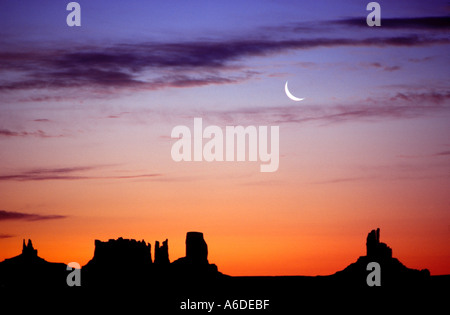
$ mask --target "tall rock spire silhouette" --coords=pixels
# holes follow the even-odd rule
[[[168,239],[164,240],[161,247],[159,241],[155,241],[155,264],[160,265],[167,265],[170,263],[168,249]]]
[[[31,239],[28,239],[28,243],[26,245],[25,243],[25,239],[23,239],[22,255],[28,258],[37,257],[37,250],[33,247]]]
[[[366,256],[371,258],[380,259],[387,259],[392,258],[392,249],[384,243],[380,243],[380,228],[375,229],[377,230],[373,230],[368,234],[366,242]]]
[[[397,259],[392,257],[392,250],[387,244],[380,242],[380,227],[369,232],[366,239],[366,256],[360,256],[356,262],[351,264],[344,269],[335,273],[335,275],[341,285],[353,285],[367,287],[366,277],[368,273],[367,269],[368,263],[375,262],[379,264],[381,269],[381,282],[382,286],[399,286],[418,281],[424,281],[431,275],[427,269],[417,270],[408,268]]]

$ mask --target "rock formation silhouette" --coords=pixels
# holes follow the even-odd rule
[[[147,244],[144,240],[140,241],[137,241],[133,239],[124,239],[120,236],[117,240],[111,239],[106,242],[103,242],[99,240],[95,240],[95,245],[94,258],[88,263],[103,264],[114,264],[115,266],[122,265],[126,266],[127,265],[146,265],[152,263],[151,250],[151,244]]]
[[[95,245],[94,256],[86,265],[82,267],[84,286],[104,287],[123,286],[143,286],[149,278],[152,264],[151,249],[151,245],[143,241],[137,241],[133,239],[124,239],[120,237],[117,239],[110,239],[106,241],[95,240]]]
[[[384,243],[380,242],[380,229],[378,228],[368,233],[366,241],[366,256],[360,256],[356,262],[351,264],[343,270],[339,271],[334,274],[340,285],[344,283],[348,286],[352,286],[367,287],[366,279],[368,274],[367,265],[371,262],[377,262],[381,268],[381,282],[382,286],[406,286],[412,284],[422,284],[430,279],[430,274],[427,269],[419,270],[407,268],[396,258],[392,258],[392,249]]]
[[[208,254],[208,248],[206,243],[203,237],[203,233],[199,232],[188,232],[186,236],[186,242],[185,240],[186,248],[186,256],[175,261],[174,263],[178,264],[181,263],[195,265],[208,265],[209,263],[207,258]]]
[[[44,259],[38,256],[38,251],[34,248],[31,240],[29,239],[27,243],[23,239],[22,249],[22,253],[14,257],[6,259],[0,263],[0,287],[17,288],[24,288],[28,287],[32,288],[45,287],[53,287],[60,288],[66,286],[66,265],[61,263],[54,263],[48,262]]]
[[[155,264],[160,265],[166,265],[170,264],[168,249],[168,239],[164,240],[161,247],[159,241],[155,241]]]
[[[366,243],[366,253],[344,269],[328,276],[252,277],[230,277],[219,272],[216,265],[208,263],[208,246],[202,232],[187,232],[186,237],[186,255],[171,263],[169,257],[168,240],[163,241],[161,245],[157,240],[154,247],[154,264],[152,260],[151,245],[143,240],[125,239],[121,238],[105,241],[95,240],[95,248],[93,257],[81,270],[81,283],[83,288],[144,288],[147,293],[150,289],[157,297],[160,291],[167,298],[170,291],[174,298],[196,292],[200,295],[210,292],[216,296],[222,294],[227,297],[231,293],[244,296],[250,292],[254,296],[269,296],[280,301],[285,301],[288,295],[294,300],[299,294],[289,288],[313,288],[317,289],[343,287],[367,287],[366,278],[369,273],[366,268],[369,262],[377,262],[381,268],[381,287],[417,287],[435,285],[446,287],[450,284],[450,277],[431,277],[428,270],[418,270],[407,268],[397,259],[392,257],[392,249],[380,240],[380,228],[368,232]],[[31,240],[23,241],[21,254],[0,262],[0,287],[12,288],[27,287],[67,288],[66,279],[68,272],[65,264],[51,263],[40,258]]]
[[[186,256],[170,263],[167,238],[160,246],[160,242],[156,240],[154,250],[155,260],[152,264],[151,251],[151,245],[146,243],[144,240],[141,241],[119,238],[115,240],[111,239],[105,242],[99,240],[95,240],[95,245],[94,256],[82,269],[84,276],[85,282],[89,286],[106,286],[128,285],[141,286],[151,282],[158,282],[171,280],[176,282],[186,278],[212,278],[223,275],[217,270],[217,266],[209,263],[207,258],[208,252],[207,245],[201,232],[188,232],[186,236]]]
[[[189,276],[200,277],[213,277],[220,274],[215,264],[210,264],[208,261],[208,248],[203,236],[203,233],[199,232],[188,232],[186,236],[186,256],[178,259],[172,263],[175,272],[180,276],[184,276],[189,277]]]
[[[22,248],[22,253],[19,255],[5,260],[4,262],[8,264],[34,265],[35,264],[43,264],[48,263],[43,259],[41,258],[37,255],[38,251],[34,248],[31,240],[29,239],[26,245],[25,240],[24,238]]]
[[[208,248],[203,236],[203,233],[199,232],[188,232],[186,236],[186,259],[192,263],[197,264],[208,264],[208,258],[207,260],[208,252]]]
[[[375,229],[377,230],[373,230],[368,234],[366,242],[366,255],[368,258],[381,259],[388,259],[392,258],[392,249],[385,244],[380,242],[380,228]]]
[[[33,248],[33,247],[31,239],[29,239],[27,244],[25,244],[25,239],[23,239],[22,254],[22,256],[31,259],[35,257],[39,257],[37,255],[37,250]]]

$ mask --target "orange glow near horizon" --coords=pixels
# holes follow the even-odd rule
[[[309,179],[321,175],[321,170],[304,171],[289,164],[295,161],[283,157],[280,170],[266,183],[266,174],[257,172],[254,164],[184,164],[169,162],[171,168],[191,169],[198,180],[179,178],[166,182],[162,180],[119,180],[112,182],[108,180],[50,181],[39,183],[9,183],[3,186],[5,207],[15,209],[21,194],[23,205],[39,199],[42,204],[40,214],[53,214],[52,209],[62,209],[57,213],[68,217],[61,219],[30,221],[13,221],[3,228],[3,233],[17,236],[2,239],[1,260],[20,254],[22,238],[31,238],[40,256],[49,261],[67,263],[74,260],[84,266],[94,255],[94,239],[106,240],[121,237],[147,241],[152,244],[152,257],[154,241],[169,239],[169,255],[171,262],[185,255],[184,237],[187,231],[202,231],[209,248],[209,261],[216,264],[221,272],[232,275],[327,275],[342,269],[365,253],[365,239],[370,229],[381,227],[381,241],[389,244],[395,256],[408,267],[420,269],[428,268],[432,274],[445,274],[449,272],[447,265],[441,262],[447,261],[449,231],[444,219],[439,222],[427,220],[429,213],[421,211],[428,204],[428,212],[444,205],[447,190],[436,188],[431,195],[428,184],[404,183],[400,186],[395,182],[360,180],[337,183],[323,183]],[[31,193],[23,196],[24,188]],[[226,176],[234,171],[236,175]]]
[[[69,13],[55,1],[3,1],[0,46],[0,261],[18,255],[24,239],[31,239],[40,256],[50,262],[77,262],[84,266],[94,255],[94,239],[105,240],[121,237],[151,242],[168,240],[170,261],[185,256],[185,236],[188,231],[203,232],[209,251],[209,262],[217,265],[220,272],[234,276],[277,275],[325,275],[340,271],[365,253],[366,236],[372,229],[381,228],[381,240],[393,249],[393,255],[409,268],[428,269],[433,275],[450,274],[450,102],[448,17],[443,16],[450,6],[442,0],[432,5],[424,1],[384,1],[382,12],[390,19],[380,27],[366,27],[366,5],[352,1],[225,1],[218,6],[212,1],[177,1],[175,9],[173,1],[114,1],[84,1],[82,27],[68,27],[63,15]],[[194,118],[202,118],[203,130],[211,124],[225,130],[227,126],[279,126],[279,169],[274,172],[260,173],[261,161],[225,161],[173,161],[171,131],[177,126],[186,126],[193,132]],[[297,103],[287,97],[284,88],[287,80],[292,94],[305,99]]]

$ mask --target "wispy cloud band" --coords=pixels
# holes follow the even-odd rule
[[[32,181],[55,180],[79,180],[102,179],[131,179],[154,178],[162,176],[162,174],[156,173],[137,174],[129,175],[120,175],[100,176],[85,174],[85,172],[96,170],[100,166],[84,166],[80,167],[52,168],[39,168],[8,174],[4,174],[0,175],[0,181]]]
[[[248,78],[249,72],[242,76],[230,75],[223,71],[237,68],[233,63],[249,57],[265,56],[293,50],[301,50],[319,48],[348,47],[405,47],[450,44],[449,37],[433,36],[419,36],[415,34],[384,37],[340,38],[333,37],[289,39],[281,40],[272,38],[256,39],[226,39],[218,41],[199,41],[167,43],[151,42],[124,44],[117,44],[107,48],[97,46],[81,47],[74,52],[70,50],[48,48],[30,52],[0,52],[0,71],[13,71],[22,75],[20,80],[5,77],[0,82],[0,92],[18,90],[81,87],[160,89],[166,87],[179,87],[200,86],[210,84],[229,84]]]
[[[391,96],[376,99],[370,98],[354,103],[346,103],[334,105],[322,105],[282,106],[258,108],[243,108],[234,110],[222,111],[208,111],[206,116],[227,122],[236,121],[264,121],[275,124],[290,123],[297,123],[318,122],[322,124],[327,124],[343,122],[362,121],[375,121],[387,119],[405,119],[419,117],[433,113],[450,110],[450,91],[410,91],[406,92],[399,92]]]
[[[442,30],[446,31],[450,30],[450,16],[430,16],[426,17],[419,17],[397,18],[382,18],[382,27],[391,30],[395,29],[410,30],[433,30],[431,31]],[[350,18],[348,19],[339,20],[333,21],[337,24],[345,25],[346,26],[367,27],[365,19],[357,18]]]
[[[28,136],[43,138],[47,138],[64,137],[61,135],[51,135],[41,130],[33,131],[34,132],[24,131],[14,131],[7,129],[0,129],[0,137],[30,137]]]
[[[60,215],[50,215],[34,214],[18,212],[2,210],[0,210],[0,221],[13,220],[37,221],[43,220],[60,219],[66,218],[66,216]]]

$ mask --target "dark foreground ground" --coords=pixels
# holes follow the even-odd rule
[[[244,313],[263,314],[313,314],[332,313],[343,314],[355,312],[361,314],[377,312],[384,314],[417,312],[419,308],[425,307],[427,314],[435,313],[440,309],[448,307],[448,298],[450,291],[450,275],[442,276],[430,276],[420,282],[384,286],[382,282],[380,287],[369,287],[365,284],[355,285],[355,279],[343,279],[334,275],[313,277],[305,276],[239,277],[221,276],[213,279],[189,277],[176,279],[172,278],[134,282],[126,281],[116,282],[112,277],[110,282],[103,285],[83,283],[83,277],[80,287],[69,287],[65,285],[57,287],[42,285],[3,287],[1,296],[17,295],[27,300],[31,297],[34,304],[45,307],[54,303],[64,301],[65,308],[81,312],[105,314],[110,313],[141,314],[240,314]]]

